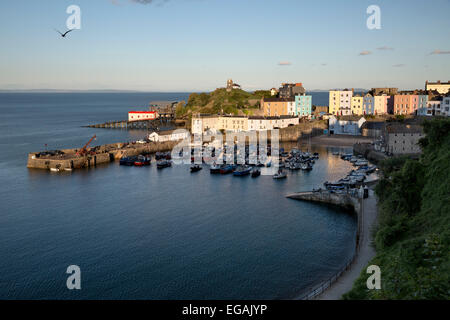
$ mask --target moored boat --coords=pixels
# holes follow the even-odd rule
[[[171,161],[169,160],[159,160],[157,163],[157,168],[160,169],[168,167],[171,167]]]
[[[199,164],[195,164],[191,166],[190,169],[191,172],[196,172],[202,170],[202,168]]]
[[[235,169],[236,167],[233,165],[229,164],[225,164],[221,166],[220,171],[221,174],[227,174],[232,173]]]
[[[278,172],[273,175],[273,179],[282,179],[287,177],[287,173],[282,170],[279,170]]]
[[[251,177],[256,177],[260,176],[261,172],[259,169],[255,168],[254,168],[251,173]]]
[[[220,169],[221,169],[220,165],[217,165],[215,162],[212,166],[211,164],[210,171],[210,173],[214,174],[219,173],[220,173]]]
[[[142,155],[139,155],[134,162],[134,165],[137,166],[146,166],[150,165],[151,161],[151,159],[152,158],[148,157]]]
[[[122,157],[120,160],[120,165],[131,166],[133,166],[135,162],[137,159],[137,157]]]
[[[244,176],[250,174],[252,168],[248,166],[243,165],[245,166],[239,166],[233,173],[234,176]]]

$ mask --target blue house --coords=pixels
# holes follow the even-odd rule
[[[296,95],[295,98],[295,116],[299,116],[301,117],[306,116],[310,116],[312,112],[312,96],[308,95]]]
[[[369,93],[367,93],[363,98],[363,110],[365,115],[374,115],[375,113],[375,108],[374,97]]]
[[[427,115],[428,95],[420,95],[419,93],[418,98],[418,102],[417,115]]]

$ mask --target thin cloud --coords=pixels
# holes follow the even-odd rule
[[[358,54],[361,56],[369,55],[373,52],[366,50],[363,51]]]
[[[432,55],[437,55],[446,54],[450,54],[450,51],[434,50],[434,51],[429,54]]]
[[[321,66],[327,66],[327,63],[322,63]]]
[[[292,64],[291,62],[287,61],[280,61],[278,64],[278,65],[283,66],[288,66]]]
[[[130,0],[131,2],[141,4],[150,4],[154,1],[152,0]]]
[[[394,50],[394,48],[386,46],[382,46],[382,47],[377,48],[377,50]]]
[[[394,64],[393,67],[403,67],[407,65],[404,64]]]

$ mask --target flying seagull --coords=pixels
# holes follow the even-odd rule
[[[67,34],[73,30],[74,29],[70,29],[64,33],[62,33],[56,29],[54,30],[59,33],[61,36],[62,37],[64,38]]]

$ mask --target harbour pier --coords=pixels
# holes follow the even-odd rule
[[[84,126],[82,127],[95,128],[120,129],[134,129],[157,130],[159,126],[170,123],[175,121],[175,115],[171,111],[166,113],[158,113],[158,118],[154,119],[138,120],[126,120],[110,121],[98,124],[93,124]]]
[[[28,154],[27,168],[42,169],[54,171],[70,171],[74,169],[89,168],[102,164],[109,163],[124,157],[131,156],[135,156],[141,154],[149,154],[166,151],[170,151],[180,140],[175,141],[153,142],[137,143],[139,142],[130,143],[116,143],[97,146],[87,149],[82,153],[83,148],[79,149],[68,149],[52,151],[34,152]]]

